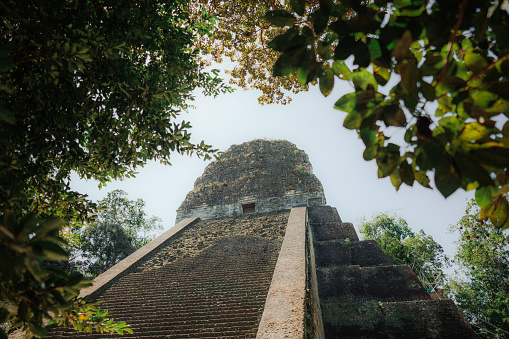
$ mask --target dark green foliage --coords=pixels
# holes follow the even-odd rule
[[[379,177],[389,177],[397,190],[403,183],[412,186],[415,181],[429,188],[431,175],[437,188],[446,198],[458,189],[477,190],[476,197],[481,209],[481,220],[489,219],[496,227],[509,228],[509,204],[503,196],[509,189],[509,176],[505,175],[509,167],[509,45],[505,36],[509,30],[509,16],[506,2],[494,1],[441,0],[371,1],[340,1],[324,0],[317,3],[304,2],[290,1],[292,12],[281,10],[269,12],[265,18],[274,25],[289,28],[268,45],[281,53],[272,70],[275,77],[296,74],[302,86],[319,79],[320,91],[326,96],[330,94],[334,85],[334,75],[341,79],[351,81],[356,92],[343,95],[334,107],[347,113],[343,126],[357,131],[365,144],[364,159],[369,160],[376,159]],[[391,136],[404,135],[404,139],[396,143]],[[432,112],[430,103],[437,103],[439,108]],[[388,83],[393,87],[380,89]]]
[[[213,150],[203,142],[196,144],[190,142],[189,122],[177,122],[177,116],[188,107],[194,89],[200,87],[209,95],[230,90],[215,75],[204,73],[192,47],[198,33],[203,34],[210,30],[209,16],[203,12],[198,22],[190,21],[185,1],[121,1],[102,0],[92,1],[62,0],[34,1],[22,0],[0,0],[0,249],[4,260],[0,272],[0,320],[6,327],[0,328],[0,335],[6,336],[2,330],[20,327],[30,335],[45,336],[43,319],[53,319],[57,324],[74,326],[76,330],[121,331],[124,325],[106,321],[106,314],[82,298],[78,298],[78,289],[86,284],[82,277],[70,275],[43,261],[67,258],[64,238],[71,242],[73,227],[91,219],[96,205],[87,200],[85,196],[69,189],[70,171],[76,171],[82,178],[95,178],[101,182],[133,176],[136,168],[153,158],[169,164],[171,152],[208,157]]]
[[[151,240],[150,233],[161,228],[160,219],[153,217],[148,219],[143,209],[145,204],[142,199],[134,200],[127,199],[125,191],[117,190],[108,193],[107,197],[99,202],[98,218],[90,225],[84,228],[78,235],[77,262],[83,273],[94,277],[102,273],[147,243]]]
[[[369,221],[365,221],[360,225],[359,230],[364,240],[376,240],[378,244],[394,265],[410,265],[423,284],[428,290],[432,290],[438,287],[442,288],[444,281],[444,274],[443,269],[449,265],[449,259],[443,252],[442,246],[435,241],[432,236],[426,235],[422,229],[416,235],[409,227],[405,220],[384,214],[379,214]]]
[[[458,242],[458,248],[455,258],[455,263],[459,266],[460,270],[455,278],[449,281],[448,287],[452,296],[471,324],[482,337],[491,338],[504,338],[509,336],[509,232],[495,227],[490,223],[480,221],[479,208],[472,200],[467,206],[466,213],[457,225],[453,226],[450,230],[458,230],[460,235]]]

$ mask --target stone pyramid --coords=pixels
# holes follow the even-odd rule
[[[95,279],[94,285],[81,293],[104,301],[101,308],[108,309],[110,317],[129,324],[135,333],[124,337],[147,338],[444,338],[475,338],[475,334],[451,300],[432,300],[409,266],[393,266],[374,241],[359,241],[353,225],[342,222],[335,208],[326,205],[322,185],[314,175],[307,155],[288,141],[256,140],[239,145],[234,145],[208,166],[178,210],[176,225],[165,233]],[[50,338],[109,338],[117,335],[78,333],[70,329],[52,327]]]

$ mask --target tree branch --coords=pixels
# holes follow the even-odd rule
[[[438,85],[441,81],[447,70],[450,63],[450,60],[452,52],[452,48],[457,39],[457,34],[463,18],[466,6],[468,0],[463,0],[459,6],[459,10],[457,16],[457,20],[454,26],[454,31],[448,46],[448,53],[446,63],[442,69],[442,70],[438,78],[436,85]]]

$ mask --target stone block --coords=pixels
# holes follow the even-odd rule
[[[352,264],[349,247],[344,240],[332,240],[328,241],[314,242],[315,257],[316,267],[339,266],[343,266]]]
[[[387,266],[392,264],[385,254],[383,252],[377,243],[373,240],[367,240],[365,241],[351,242],[351,256],[352,264],[356,265],[360,265],[361,267],[380,266]]]
[[[337,222],[333,222],[331,223],[321,223],[311,224],[311,229],[313,233],[313,239],[316,241],[323,241],[341,239],[345,238],[342,227],[341,223]]]
[[[340,300],[348,300],[365,299],[367,294],[363,281],[360,268],[359,266],[334,266],[336,267],[322,268],[317,268],[317,280],[319,296],[321,301]]]
[[[397,301],[426,300],[430,299],[429,295],[425,290],[410,266],[403,265],[401,266],[388,266],[366,267],[361,268],[360,270],[367,293],[371,298],[382,301]]]
[[[309,207],[308,211],[308,215],[310,220],[312,224],[320,223],[341,222],[337,209],[327,205],[325,206],[315,206]]]
[[[342,302],[338,303],[323,303],[321,307],[324,326],[325,338],[361,338],[365,339],[380,338],[390,338],[383,320],[383,315],[377,302]]]
[[[391,338],[448,338],[453,339],[460,338],[464,339],[469,338],[478,338],[470,326],[466,321],[461,312],[451,300],[429,301],[414,301],[383,303],[381,307],[382,309],[386,326]]]
[[[344,222],[342,224],[342,231],[344,239],[348,238],[352,241],[359,241],[359,239],[355,229],[352,223],[348,223]]]

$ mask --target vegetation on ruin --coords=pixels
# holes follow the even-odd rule
[[[366,147],[363,155],[366,160],[376,160],[379,177],[389,177],[397,190],[403,184],[411,186],[416,182],[425,187],[431,187],[431,180],[444,197],[448,197],[458,189],[475,190],[476,201],[481,208],[480,215],[481,221],[489,219],[495,227],[509,228],[509,204],[503,195],[509,191],[509,106],[509,42],[505,36],[509,30],[509,9],[506,1],[429,0],[379,1],[322,1],[291,0],[289,9],[278,9],[268,12],[264,18],[274,27],[284,28],[284,32],[273,38],[268,45],[280,54],[273,66],[273,76],[297,78],[303,87],[317,80],[321,91],[326,97],[332,92],[336,79],[350,82],[356,90],[338,99],[334,107],[347,113],[344,123],[345,128],[356,130]]]
[[[507,336],[509,332],[509,236],[506,231],[496,227],[488,221],[480,221],[480,207],[472,200],[467,205],[465,214],[456,225],[451,226],[450,231],[459,233],[458,247],[453,261],[444,255],[442,247],[433,238],[422,231],[415,233],[410,229],[405,220],[384,214],[379,214],[359,226],[359,231],[365,240],[375,239],[394,265],[410,265],[413,269],[423,285],[428,291],[445,288],[448,297],[454,300],[478,335],[483,338],[498,338]],[[444,274],[443,269],[450,265],[453,262],[456,272],[453,276]]]
[[[359,231],[362,236],[363,240],[376,240],[378,244],[389,259],[393,265],[410,265],[428,291],[436,290],[438,288],[443,288],[446,281],[443,269],[450,265],[450,260],[444,253],[442,246],[434,240],[432,236],[428,235],[422,230],[417,233],[413,232],[405,220],[397,217],[381,213],[368,220],[364,220],[359,227]]]
[[[457,274],[450,279],[447,286],[451,295],[462,310],[469,322],[482,337],[491,338],[500,338],[509,336],[509,233],[496,227],[489,221],[482,221],[480,217],[480,209],[473,200],[467,204],[465,214],[457,225],[451,226],[451,231],[459,232],[458,249],[453,262],[459,267]]]

